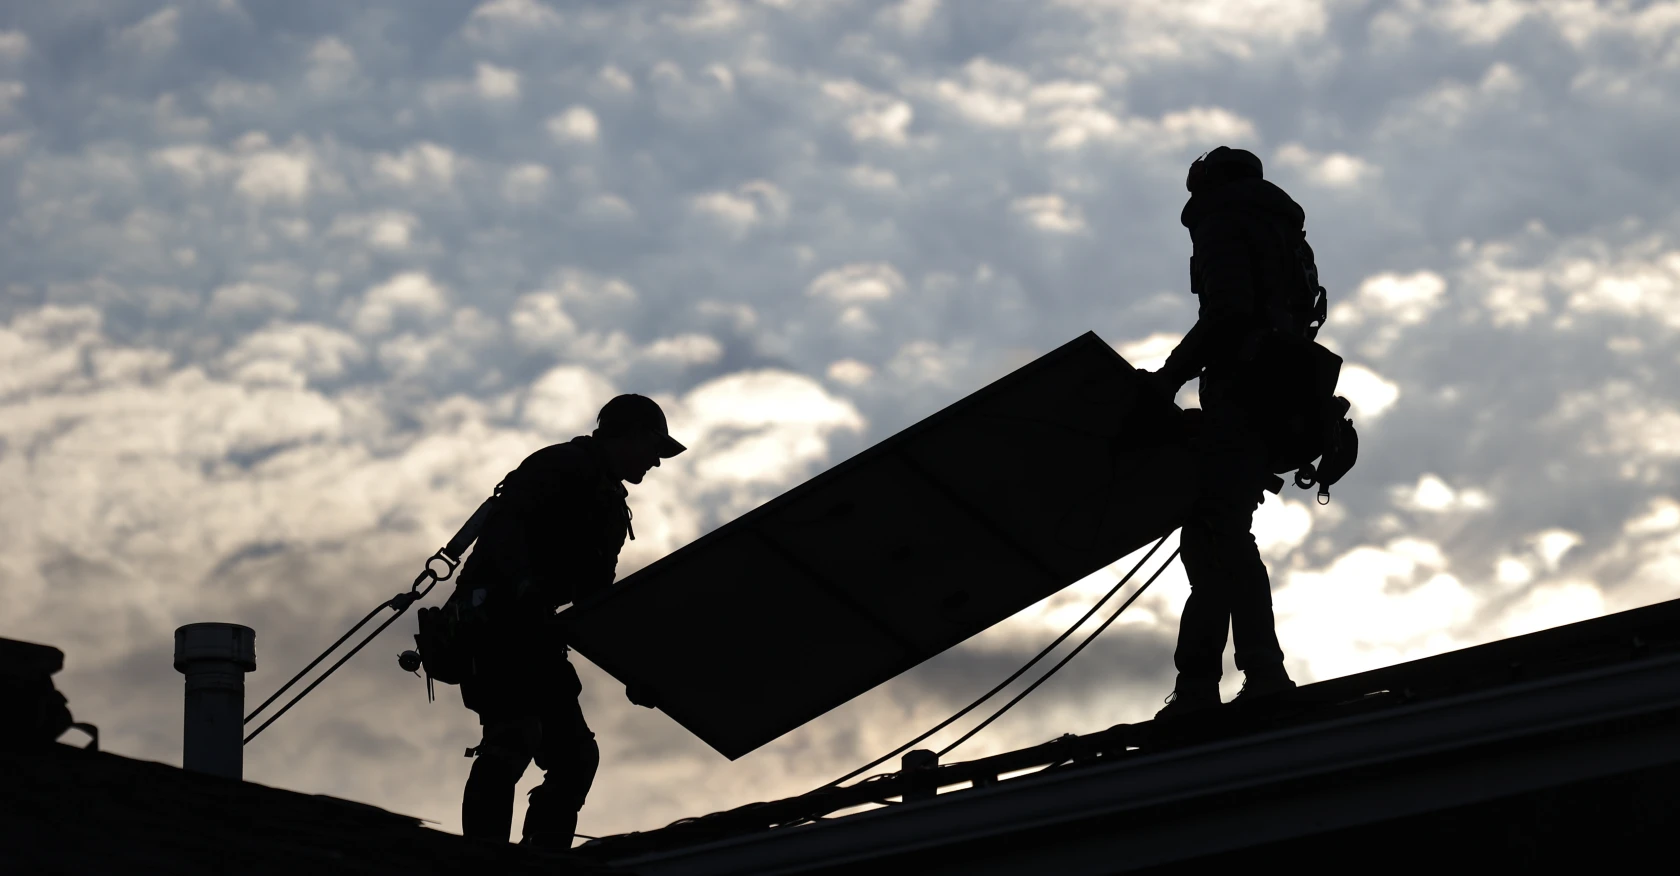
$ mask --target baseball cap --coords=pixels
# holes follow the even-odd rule
[[[648,397],[637,394],[624,394],[615,397],[605,404],[599,413],[597,421],[599,429],[605,434],[628,434],[643,430],[652,431],[663,437],[657,454],[662,458],[675,457],[687,448],[669,435],[666,418],[658,404]]]

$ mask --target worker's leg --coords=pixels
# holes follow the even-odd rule
[[[1196,530],[1198,538],[1207,542],[1202,552],[1210,569],[1203,573],[1219,580],[1223,606],[1228,616],[1234,642],[1236,667],[1247,672],[1283,664],[1283,655],[1276,635],[1269,577],[1251,530],[1253,513],[1260,499],[1256,497],[1211,501]],[[1218,646],[1223,650],[1224,635],[1221,629]]]
[[[462,811],[463,836],[508,843],[511,828],[515,786],[534,756],[541,738],[541,720],[533,716],[515,719],[494,718],[485,720],[483,740],[480,744],[465,789]]]
[[[563,685],[550,702],[544,716],[544,734],[535,758],[538,767],[545,771],[544,781],[531,791],[523,833],[526,842],[543,848],[566,849],[570,847],[580,811],[591,787],[599,764],[599,749],[593,733],[585,722],[575,689],[568,691]],[[568,664],[563,672],[576,673]]]
[[[1202,496],[1200,522],[1209,542],[1206,553],[1222,584],[1235,647],[1235,664],[1253,681],[1258,674],[1269,679],[1284,677],[1283,655],[1276,635],[1269,576],[1252,531],[1253,515],[1264,499],[1264,484],[1272,475],[1267,466],[1267,445],[1238,408],[1216,403],[1208,418],[1214,433]]]
[[[1182,527],[1180,535],[1180,555],[1191,589],[1183,609],[1174,661],[1180,680],[1180,688],[1188,685],[1203,689],[1217,684],[1222,674],[1221,664],[1231,617],[1230,597],[1227,576],[1220,555],[1223,540],[1213,529],[1221,519],[1198,500],[1191,516]]]
[[[1198,497],[1180,533],[1181,558],[1192,590],[1182,615],[1176,659],[1181,697],[1187,688],[1205,693],[1222,675],[1222,658],[1229,628],[1235,636],[1239,668],[1281,665],[1282,655],[1277,642],[1272,617],[1269,579],[1251,530],[1253,514],[1263,496],[1262,482],[1267,475],[1265,445],[1248,426],[1241,413],[1229,406],[1216,406],[1206,412],[1202,434],[1198,439]]]

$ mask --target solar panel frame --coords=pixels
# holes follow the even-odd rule
[[[1107,386],[1085,376],[1093,391],[1111,395],[1082,410],[1113,418],[1113,435],[1084,429],[1085,437],[1151,460],[1158,473],[1185,470],[1188,452],[1172,438],[1177,407],[1141,391],[1133,368],[1094,332],[1088,332],[634,572],[590,602],[567,610],[570,644],[607,673],[625,683],[653,681],[661,693],[661,711],[732,760],[887,681],[1125,554],[1110,547],[1047,549],[1026,543],[974,494],[975,483],[963,490],[928,469],[950,462],[928,458],[916,442],[960,425],[964,418],[1060,366],[1076,365],[1081,355],[1111,370]],[[944,503],[988,531],[992,544],[971,540],[969,550],[998,548],[1021,559],[1043,581],[1023,603],[1017,593],[1011,610],[980,625],[969,624],[944,635],[903,629],[860,601],[854,585],[835,579],[818,558],[803,557],[786,543],[790,512],[829,493],[844,494],[848,485],[890,468],[903,474],[895,484],[905,492],[896,505],[920,500],[925,508]],[[692,588],[667,588],[664,579],[689,567],[692,579],[734,540],[745,537],[761,543],[766,563],[782,565],[785,581],[801,580],[817,593],[805,602],[852,626],[856,641],[830,635],[838,654],[805,653],[805,660],[832,657],[836,673],[851,673],[844,697],[800,697],[806,687],[773,660],[743,660],[757,672],[773,674],[783,717],[733,732],[717,714],[730,707],[750,710],[755,703],[729,698],[729,686],[712,684],[703,674],[707,657],[730,658],[741,646],[699,623],[715,605],[693,603]],[[1189,490],[1161,497],[1136,536],[1127,540],[1127,551],[1170,531],[1188,508]],[[722,622],[773,636],[785,632],[771,629],[786,619],[731,617]],[[1113,481],[1118,471],[1098,491],[1109,504],[1099,516],[1098,530],[1113,512]],[[638,635],[642,641],[658,641],[667,653],[657,657],[625,643]],[[659,611],[631,605],[657,589],[665,594]],[[1059,523],[1039,522],[1039,542],[1060,536]],[[1057,392],[1079,393],[1083,389],[1060,387],[1033,395],[1052,407]],[[689,661],[672,661],[670,652],[697,652]],[[733,587],[714,578],[706,578],[706,587]],[[1059,423],[1026,419],[1035,429]],[[773,595],[796,587],[760,588]],[[621,625],[616,635],[604,632],[615,620]],[[957,441],[977,431],[956,429]]]

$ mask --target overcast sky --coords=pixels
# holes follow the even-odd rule
[[[631,491],[638,535],[619,563],[622,576],[1088,329],[1152,368],[1195,319],[1179,213],[1188,161],[1218,144],[1249,147],[1302,206],[1334,308],[1323,339],[1348,359],[1341,390],[1354,401],[1363,457],[1327,509],[1293,488],[1263,507],[1256,528],[1272,568],[1281,639],[1297,679],[1320,679],[1671,598],[1680,568],[1680,380],[1680,180],[1673,168],[1680,113],[1680,3],[1183,0],[1174,3],[788,0],[669,3],[4,0],[0,19],[0,635],[50,643],[68,652],[59,686],[112,752],[179,763],[181,679],[169,666],[174,627],[220,619],[258,630],[255,703],[371,607],[400,590],[499,479],[532,450],[585,431],[600,402],[623,390],[659,398],[689,451]],[[579,660],[604,761],[579,831],[614,833],[810,789],[897,745],[1003,677],[1115,581],[1113,568],[736,763],[725,761],[662,715],[628,705],[619,684]],[[372,803],[458,829],[459,795],[479,728],[449,687],[435,705],[393,662],[413,628],[406,619],[246,750],[248,779]],[[1171,688],[1170,651],[1186,583],[1175,569],[1062,675],[960,752],[971,757],[1148,717]]]

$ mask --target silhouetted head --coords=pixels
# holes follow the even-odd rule
[[[634,484],[639,484],[649,469],[660,466],[660,459],[674,457],[687,448],[669,435],[665,416],[656,402],[642,395],[626,394],[613,398],[600,410],[594,435],[605,452],[613,475],[619,479]]]
[[[1263,168],[1261,160],[1250,151],[1221,146],[1197,158],[1190,167],[1186,181],[1186,189],[1193,194],[1214,189],[1234,180],[1248,178],[1263,179]]]

